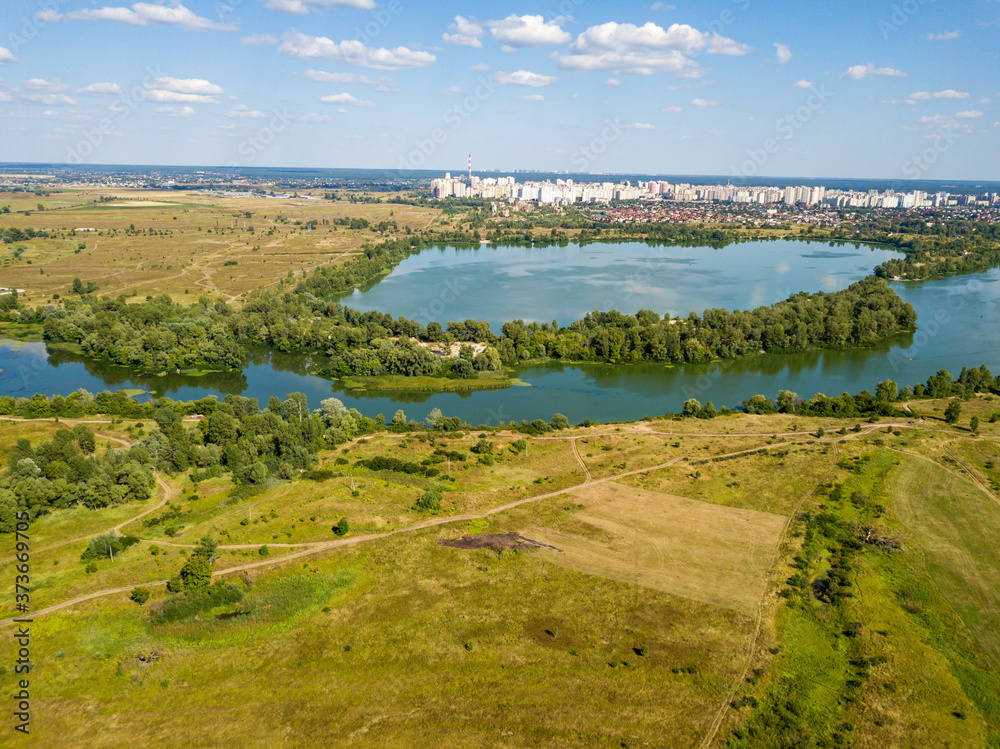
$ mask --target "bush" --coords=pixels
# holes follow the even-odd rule
[[[220,605],[236,603],[242,599],[243,593],[238,587],[220,580],[211,586],[179,595],[165,602],[151,614],[151,620],[155,623],[168,623],[185,619]]]
[[[174,593],[180,593],[184,587],[183,579],[179,575],[173,575],[168,581],[166,586],[168,591]]]
[[[81,561],[87,561],[95,559],[110,558],[113,554],[119,554],[140,541],[139,537],[129,536],[118,536],[112,531],[106,534],[90,539],[87,548],[81,556]]]
[[[429,489],[420,496],[412,509],[421,512],[437,512],[441,510],[441,505],[442,495],[440,491],[436,489]]]
[[[264,557],[269,556],[269,549],[267,545],[262,545],[258,551],[259,556]]]
[[[131,597],[130,595],[131,600],[141,605],[145,603],[150,598],[150,590],[146,587],[142,586],[138,586],[132,590]]]
[[[89,574],[95,573],[98,569],[96,563],[90,561],[85,568],[85,572]]]
[[[349,525],[346,517],[342,517],[336,525],[334,525],[332,529],[335,535],[339,536],[343,536],[347,534],[349,530]]]

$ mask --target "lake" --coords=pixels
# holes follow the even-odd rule
[[[374,393],[347,393],[337,384],[308,374],[312,363],[310,357],[255,350],[244,372],[191,376],[141,377],[128,370],[46,348],[44,344],[0,344],[0,394],[28,397],[36,392],[65,394],[80,387],[95,392],[105,389],[142,388],[158,396],[187,399],[232,393],[256,398],[264,406],[270,396],[303,391],[313,407],[332,394],[367,415],[383,414],[388,418],[401,407],[409,418],[423,419],[433,407],[476,425],[516,419],[549,418],[558,411],[572,420],[625,421],[678,410],[689,396],[730,408],[757,392],[773,397],[783,388],[810,397],[820,391],[832,396],[874,387],[878,381],[891,378],[902,386],[922,382],[943,367],[957,376],[962,366],[986,365],[995,373],[1000,372],[1000,267],[984,273],[918,283],[893,283],[893,288],[918,311],[918,332],[900,335],[872,350],[816,351],[787,355],[764,355],[703,365],[663,366],[564,365],[555,363],[521,369],[517,376],[530,386],[466,394]],[[855,276],[845,269],[842,287],[866,274],[879,260],[865,248],[858,257],[832,260],[855,263]],[[832,249],[825,244],[798,244],[799,255]],[[514,317],[530,318],[527,307]],[[731,296],[758,293],[730,290]],[[807,257],[799,273],[815,260]],[[788,296],[782,288],[772,300]],[[750,305],[730,302],[730,308]],[[635,309],[656,305],[634,304]],[[573,316],[558,314],[565,322]]]
[[[749,309],[778,302],[799,291],[836,291],[871,273],[874,267],[898,254],[861,245],[778,240],[745,242],[720,248],[653,245],[637,242],[537,247],[521,247],[481,245],[474,248],[436,247],[408,257],[375,286],[339,297],[344,305],[362,311],[380,311],[426,323],[485,319],[498,335],[503,322],[519,319],[541,323],[556,320],[565,326],[595,310],[632,314],[641,309],[681,316],[711,308]]]

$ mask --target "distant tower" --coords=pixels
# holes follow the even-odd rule
[[[472,179],[472,157],[470,153],[469,156],[469,165],[468,163],[469,181],[471,185]]]

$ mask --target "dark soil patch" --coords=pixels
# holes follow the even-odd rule
[[[495,534],[483,534],[472,536],[464,536],[459,539],[440,539],[437,544],[450,547],[470,550],[485,549],[490,549],[500,552],[511,550],[525,550],[541,548],[546,548],[561,552],[561,550],[555,547],[537,542],[522,536],[517,532]]]

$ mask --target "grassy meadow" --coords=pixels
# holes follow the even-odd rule
[[[276,483],[252,494],[234,487],[228,475],[193,483],[188,473],[165,477],[149,501],[97,510],[60,509],[31,524],[31,607],[34,611],[107,590],[123,590],[39,614],[31,625],[31,735],[0,732],[0,746],[112,747],[125,742],[170,747],[271,746],[738,747],[1000,746],[1000,501],[993,487],[1000,428],[984,421],[978,435],[933,418],[912,425],[795,418],[736,415],[712,420],[658,420],[566,430],[515,445],[524,436],[500,432],[376,434],[323,453],[316,478]],[[242,600],[169,622],[157,618],[170,596],[161,583],[177,572],[206,533],[220,542],[214,569],[242,591]],[[115,527],[141,540],[112,560],[80,561],[88,537]],[[518,550],[451,548],[438,541],[512,532],[542,545]],[[357,462],[385,455],[416,464],[434,457],[447,455],[434,477],[368,469]],[[51,421],[0,423],[0,460],[17,438],[46,439],[60,426]],[[14,624],[5,619],[0,640],[0,692],[16,695]],[[0,559],[0,614],[14,616],[13,537]],[[100,446],[129,438],[127,424],[93,424]],[[428,514],[413,507],[428,488],[441,491],[442,510]],[[133,585],[149,584],[152,597],[141,606],[128,598]],[[489,460],[470,450],[483,438],[494,444]],[[974,398],[966,409],[988,411],[991,402]],[[332,530],[342,516],[350,525],[344,537]],[[931,416],[941,403],[917,403]]]

